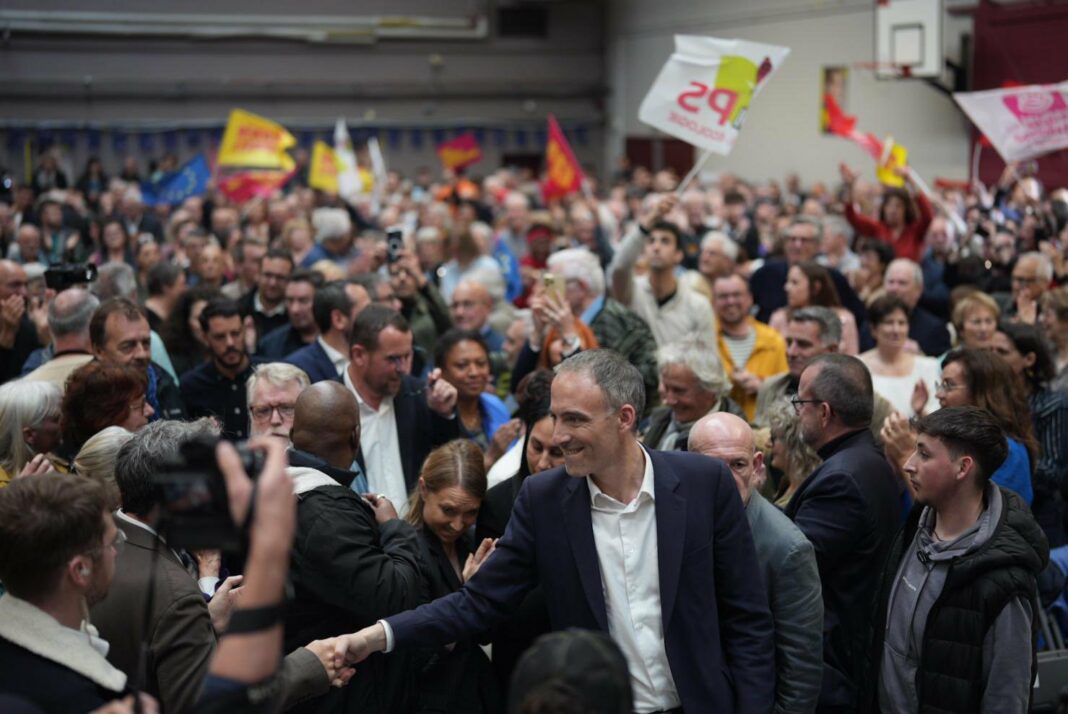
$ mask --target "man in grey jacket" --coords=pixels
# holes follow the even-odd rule
[[[823,664],[822,640],[823,608],[821,586],[813,547],[793,522],[760,495],[757,490],[764,471],[763,453],[756,450],[752,431],[745,421],[730,413],[720,412],[704,416],[690,429],[688,450],[721,459],[732,472],[744,504],[775,625],[776,676],[774,714],[803,714],[815,711],[821,688]]]
[[[1048,562],[1047,540],[1018,495],[990,483],[989,476],[1006,458],[1007,446],[1003,432],[989,412],[971,406],[941,409],[917,422],[917,449],[905,465],[918,505],[891,551],[880,592],[880,616],[876,619],[875,662],[866,703],[868,711],[895,712],[924,711],[1021,714],[1027,713],[1035,669],[1036,576]]]

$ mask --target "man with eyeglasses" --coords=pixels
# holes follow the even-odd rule
[[[786,305],[785,283],[789,267],[804,261],[814,261],[818,256],[823,234],[823,225],[819,219],[805,216],[795,217],[783,235],[785,260],[777,259],[769,260],[750,277],[750,287],[754,301],[758,307],[757,320],[766,323],[775,310]],[[864,328],[866,320],[866,309],[844,275],[836,269],[828,267],[842,305],[853,313],[861,333],[861,349],[866,348],[865,339],[871,341]]]
[[[0,561],[0,578],[7,590],[0,602],[0,690],[47,711],[91,711],[127,693],[127,676],[104,658],[108,645],[86,619],[85,604],[93,605],[106,598],[114,578],[117,555],[126,538],[109,514],[107,497],[102,486],[93,480],[48,473],[16,480],[0,493]],[[146,696],[147,711],[155,711],[155,701]]]
[[[289,323],[285,298],[287,285],[294,268],[292,256],[285,250],[271,249],[259,258],[255,288],[240,297],[239,302],[243,314],[251,316],[254,322],[257,348],[265,336]]]
[[[293,424],[296,401],[303,389],[309,385],[310,381],[306,373],[292,365],[280,362],[273,362],[256,366],[247,381],[246,387],[250,420],[249,437],[270,436],[279,438],[288,444]]]
[[[843,714],[857,710],[862,661],[868,652],[872,612],[881,567],[900,522],[901,485],[869,429],[873,411],[873,386],[867,367],[858,358],[834,353],[815,357],[802,372],[797,393],[791,400],[799,419],[801,437],[824,461],[800,486],[784,511],[814,546],[824,599],[824,676],[818,711]]]
[[[363,434],[358,462],[368,480],[370,492],[386,495],[403,514],[410,490],[415,486],[424,460],[435,447],[460,436],[455,410],[458,390],[442,378],[440,369],[433,370],[425,382],[411,376],[413,337],[408,322],[396,311],[373,303],[355,318],[350,338],[350,361],[342,376],[343,382],[355,395],[359,404],[360,421]]]
[[[1004,307],[1003,313],[1013,321],[1018,321],[1033,324],[1037,321],[1038,303],[1043,293],[1047,291],[1053,278],[1053,266],[1049,257],[1042,253],[1035,251],[1021,254],[1012,270],[1011,282],[1012,290],[1012,304]]]

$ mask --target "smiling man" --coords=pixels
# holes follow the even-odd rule
[[[990,476],[1007,455],[1006,436],[990,413],[974,407],[947,407],[917,421],[917,449],[905,465],[918,505],[890,551],[880,591],[872,681],[878,684],[866,697],[869,710],[901,712],[931,711],[1023,714],[1029,710],[1030,691],[1036,674],[1035,649],[1036,576],[1048,562],[1049,544],[1024,503],[1015,493],[990,483]]]
[[[546,594],[551,626],[555,631],[574,627],[607,631],[621,647],[629,666],[636,712],[770,712],[775,662],[771,619],[742,502],[726,466],[702,455],[645,450],[637,440],[636,425],[645,400],[641,373],[615,352],[599,349],[581,352],[560,364],[552,384],[553,443],[564,453],[564,465],[523,481],[508,526],[492,557],[455,593],[342,638],[337,649],[338,660],[359,661],[377,651],[443,645],[485,630],[512,615],[527,592],[540,583]]]

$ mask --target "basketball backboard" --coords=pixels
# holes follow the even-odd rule
[[[878,0],[876,6],[874,70],[878,79],[898,78],[903,76],[920,77],[940,77],[943,71],[944,57],[942,28],[943,24],[943,0]]]

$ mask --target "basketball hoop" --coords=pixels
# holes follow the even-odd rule
[[[884,78],[898,78],[909,79],[913,78],[913,69],[911,65],[888,62],[865,61],[852,63],[852,68],[871,71],[875,73],[877,77]]]

